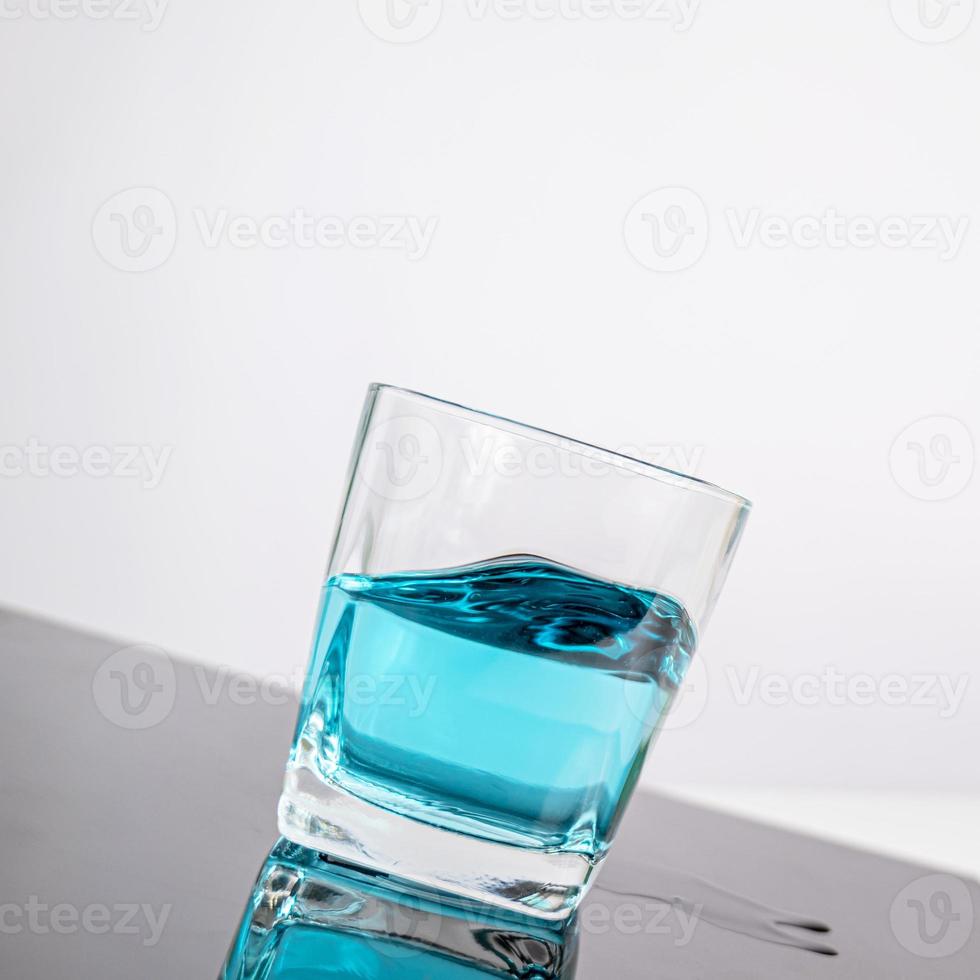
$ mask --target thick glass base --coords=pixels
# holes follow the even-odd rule
[[[503,844],[436,827],[378,807],[321,778],[303,766],[289,768],[278,812],[280,834],[302,846],[349,862],[432,888],[523,914],[556,921],[569,917],[597,873],[597,862],[579,853],[537,850]]]
[[[576,973],[577,937],[573,918],[559,923],[513,915],[465,900],[408,887],[390,877],[338,863],[289,841],[280,840],[265,860],[221,975],[221,980],[331,980],[355,977],[362,980],[486,980],[491,977],[527,980],[572,980]]]

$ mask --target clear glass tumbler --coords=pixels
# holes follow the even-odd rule
[[[324,587],[310,664],[279,808],[280,833],[298,844],[406,880],[528,914],[561,920],[575,908],[611,842],[653,736],[684,676],[732,560],[750,505],[745,499],[702,481],[622,455],[403,389],[373,384],[368,394],[354,449],[349,483]]]

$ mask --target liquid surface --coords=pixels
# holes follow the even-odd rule
[[[385,808],[435,825],[518,846],[566,850],[596,856],[606,849],[651,739],[688,667],[697,640],[685,608],[672,598],[594,578],[538,558],[517,555],[447,570],[376,577],[343,574],[326,583],[291,764],[312,767],[320,777]]]

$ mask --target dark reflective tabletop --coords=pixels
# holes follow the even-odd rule
[[[274,891],[281,879],[261,879],[272,868],[289,877],[293,852],[269,854],[277,841],[275,811],[296,705],[277,687],[261,687],[252,679],[206,668],[18,614],[0,611],[0,655],[3,664],[2,787],[0,799],[0,978],[215,978],[242,923],[279,911],[253,902],[255,881]],[[423,898],[406,901],[346,868],[317,867],[290,886],[322,920],[317,949],[336,958],[330,976],[343,976],[350,947],[336,944],[338,916],[386,950],[378,976],[418,977],[419,957],[401,952],[444,950],[492,970],[497,955],[544,956],[581,980],[754,980],[812,978],[976,980],[980,975],[980,889],[974,882],[641,793],[634,801],[610,857],[568,935],[553,940],[532,926],[483,922],[478,913],[436,915]]]

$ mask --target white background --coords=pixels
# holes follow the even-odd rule
[[[368,381],[391,381],[609,446],[667,447],[672,462],[752,498],[756,508],[702,650],[709,687],[695,722],[665,733],[646,773],[647,782],[950,864],[980,863],[956,837],[980,794],[980,683],[972,675],[979,654],[980,478],[971,480],[980,411],[978,267],[980,24],[970,0],[920,23],[915,0],[798,4],[704,0],[686,26],[677,1],[663,4],[664,19],[623,17],[631,7],[596,0],[523,6],[452,3],[393,7],[409,26],[386,24],[383,4],[170,1],[159,21],[144,0],[107,17],[45,18],[23,0],[5,0],[0,28],[0,229],[0,446],[0,601],[208,661],[262,673],[293,674],[303,664],[357,416]],[[427,252],[413,259],[400,248],[210,242],[206,230],[221,216],[290,216],[298,209],[316,218],[407,216],[437,223]],[[735,697],[752,670],[793,682],[831,666],[847,675],[968,684],[954,712],[926,705],[818,693],[816,700]],[[57,475],[27,464],[30,445],[170,453],[158,485],[142,476]],[[849,220],[852,240],[776,247],[773,237],[738,238],[751,218],[822,218],[832,210]],[[880,238],[939,220],[966,231],[957,249]],[[684,206],[679,270],[652,246],[673,201]],[[138,202],[154,206],[150,250],[127,272],[121,233],[139,244]]]

